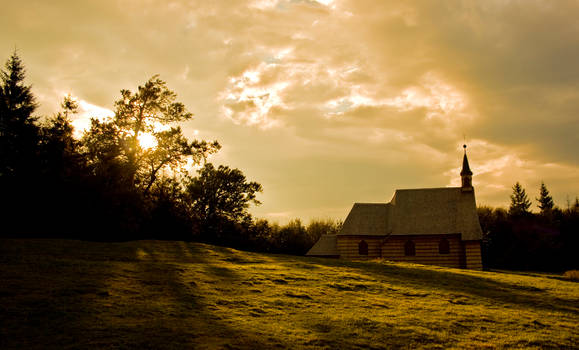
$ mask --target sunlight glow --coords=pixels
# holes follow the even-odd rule
[[[275,109],[282,109],[287,108],[282,98],[282,93],[288,86],[289,82],[281,82],[265,85],[260,85],[262,72],[267,69],[267,64],[263,63],[255,70],[250,69],[245,71],[241,76],[229,78],[230,87],[222,93],[222,98],[225,102],[222,108],[224,115],[236,123],[241,123],[249,125],[258,125],[262,128],[266,129],[279,125],[279,121],[269,118],[269,114]]]
[[[340,114],[351,108],[352,103],[362,103],[371,99],[364,97],[364,92],[357,92],[362,89],[357,85],[351,85],[352,74],[360,73],[360,68],[355,64],[351,63],[334,69],[315,61],[294,60],[294,47],[284,47],[272,50],[260,64],[247,68],[242,74],[228,78],[228,85],[219,96],[223,103],[222,110],[223,115],[238,124],[255,125],[263,129],[285,125],[282,121],[279,112],[283,110],[292,110],[304,105],[304,101],[290,98],[296,95],[296,89],[302,89],[306,87],[314,89],[324,89],[328,88],[339,90],[344,86],[352,86],[352,91],[356,93],[351,96],[353,102],[346,98],[341,98],[330,102],[326,109],[329,114]]]
[[[257,0],[250,4],[250,6],[261,10],[264,10],[268,8],[273,8],[277,5],[278,1],[276,0]]]
[[[329,6],[333,4],[334,2],[334,0],[317,0],[315,1],[325,6]]]
[[[84,100],[77,98],[79,97],[70,96],[78,102],[78,114],[70,116],[72,120],[71,123],[74,129],[73,134],[74,138],[81,138],[84,132],[90,128],[91,122],[91,118],[103,121],[115,115],[113,111],[90,103]]]
[[[448,121],[449,114],[464,110],[467,104],[466,98],[461,92],[432,73],[427,73],[421,80],[421,84],[406,89],[398,96],[384,101],[386,105],[395,107],[402,111],[412,110],[419,108],[426,108],[428,111],[426,115],[428,118],[443,117]]]
[[[256,8],[261,10],[272,9],[277,7],[281,5],[285,5],[285,3],[290,3],[293,1],[273,0],[254,0],[250,5],[251,7]],[[332,8],[334,7],[334,0],[314,0],[309,4],[317,4]]]
[[[339,98],[328,101],[325,105],[326,117],[334,116],[343,114],[351,110],[361,107],[379,107],[386,106],[393,107],[397,110],[403,112],[423,108],[426,110],[425,115],[427,119],[439,118],[448,124],[456,118],[464,118],[472,116],[464,112],[468,105],[466,96],[458,90],[438,77],[431,73],[427,73],[421,80],[420,84],[406,88],[396,96],[388,98],[376,98],[370,97],[368,92],[363,90],[360,86],[353,85],[350,89],[350,94]],[[338,79],[345,79],[344,76],[357,71],[357,66],[347,67],[341,72],[328,69],[328,73],[330,77]]]
[[[138,135],[138,139],[140,147],[146,150],[152,149],[156,147],[158,144],[157,140],[156,140],[155,136],[149,133],[140,133],[142,134]]]

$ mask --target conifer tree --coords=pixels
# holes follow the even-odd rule
[[[539,204],[538,203],[539,210],[540,208],[542,214],[548,213],[549,212],[553,209],[554,205],[554,203],[551,195],[543,181],[542,180],[539,192],[539,198],[536,198]]]
[[[34,124],[35,119],[32,115],[37,106],[35,99],[31,91],[31,87],[24,85],[25,70],[21,60],[16,52],[5,63],[5,70],[0,71],[1,82],[0,87],[0,177],[19,177],[30,173],[31,157],[33,157],[36,150],[38,139],[38,127]]]
[[[31,124],[36,120],[31,116],[37,106],[35,99],[31,91],[31,87],[23,84],[25,76],[25,71],[24,66],[16,51],[7,61],[5,65],[6,71],[2,70],[0,74],[2,84],[0,87],[0,119],[3,126],[10,123]]]
[[[530,208],[531,204],[527,196],[526,192],[519,182],[515,182],[517,183],[513,187],[513,192],[511,196],[511,203],[509,209],[509,214],[513,216],[518,216],[530,213],[528,210]]]

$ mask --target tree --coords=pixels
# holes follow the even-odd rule
[[[23,84],[25,76],[25,70],[22,61],[15,51],[12,56],[7,61],[5,65],[6,71],[2,70],[0,74],[2,82],[0,90],[0,120],[3,127],[9,126],[13,123],[26,124],[33,124],[36,119],[31,116],[37,107],[35,99],[31,91],[31,86],[27,86]]]
[[[535,198],[539,202],[538,206],[541,211],[542,214],[545,214],[549,212],[553,209],[554,205],[554,203],[552,197],[543,181],[542,180],[540,187],[539,194],[539,198]]]
[[[142,185],[145,194],[148,193],[153,183],[157,180],[159,171],[165,167],[169,167],[175,170],[183,165],[186,157],[190,157],[193,161],[193,164],[199,164],[206,159],[212,153],[216,152],[220,147],[217,142],[210,143],[195,140],[190,143],[183,135],[180,127],[173,127],[168,130],[155,132],[153,134],[156,140],[157,145],[151,149],[144,151],[142,157],[143,165],[138,173],[142,179]]]
[[[0,231],[4,230],[6,234],[17,236],[25,232],[34,232],[38,224],[37,220],[29,220],[30,215],[41,211],[42,207],[34,200],[39,186],[36,181],[39,165],[38,149],[39,137],[38,128],[35,124],[35,119],[32,114],[37,106],[30,87],[24,84],[25,70],[21,60],[15,51],[7,61],[4,69],[0,70],[0,198],[2,206],[0,210]]]
[[[330,219],[322,220],[315,219],[317,220],[311,220],[306,229],[308,237],[311,243],[308,249],[316,243],[322,235],[331,234],[337,234],[341,230],[343,222],[339,221],[335,221]]]
[[[311,247],[315,243],[310,240],[308,236],[307,229],[304,227],[299,219],[292,220],[286,225],[282,227],[275,233],[273,239],[274,245],[277,249],[280,252],[299,255],[304,255]]]
[[[121,99],[115,102],[115,114],[112,120],[101,122],[93,119],[90,130],[85,134],[83,142],[95,171],[114,172],[126,186],[140,189],[143,194],[147,194],[164,169],[168,169],[173,173],[179,171],[181,167],[187,163],[187,159],[192,159],[194,164],[200,164],[209,155],[217,151],[221,147],[217,142],[195,141],[189,142],[179,127],[170,127],[170,124],[190,120],[192,116],[181,102],[176,102],[176,94],[167,88],[166,83],[154,75],[134,93],[128,90],[121,90]],[[148,148],[140,146],[140,139],[145,135],[154,138],[156,145]]]
[[[114,123],[108,122],[102,122],[96,119],[92,119],[90,128],[83,136],[81,141],[84,154],[87,160],[90,174],[97,179],[106,179],[109,187],[116,187],[120,186],[127,187],[131,187],[128,181],[126,181],[128,171],[124,171],[127,169],[127,161],[124,155],[118,128]]]
[[[221,165],[216,169],[210,162],[198,171],[199,176],[192,178],[188,178],[186,185],[186,198],[190,202],[190,206],[193,216],[197,218],[205,231],[219,230],[220,223],[227,222],[240,222],[250,217],[248,210],[250,204],[260,205],[255,194],[262,191],[262,186],[256,182],[248,182],[244,174],[238,169],[232,169],[226,166]]]
[[[66,96],[61,104],[62,111],[46,121],[39,129],[40,134],[39,147],[41,166],[41,172],[44,178],[59,178],[55,181],[67,181],[64,179],[74,173],[72,176],[80,176],[85,169],[82,169],[83,157],[79,152],[80,142],[73,137],[73,128],[69,115],[77,113],[78,105],[76,101],[70,96]]]
[[[182,185],[178,178],[174,178],[164,177],[158,181],[151,187],[148,198],[150,202],[149,218],[148,218],[145,229],[146,238],[159,239],[190,240],[193,238],[191,233],[192,227],[192,219],[189,213],[186,201],[184,199],[184,193]]]
[[[37,106],[35,99],[31,91],[31,87],[24,84],[25,70],[20,58],[16,52],[6,61],[5,70],[0,71],[1,82],[0,89],[0,177],[6,176],[17,177],[29,175],[31,165],[33,164],[38,140],[38,128],[34,123],[36,119],[32,115]]]
[[[529,213],[528,209],[532,205],[527,196],[526,192],[519,182],[515,182],[517,183],[513,187],[513,192],[511,196],[511,203],[509,209],[509,214],[513,216],[519,216],[524,215]]]

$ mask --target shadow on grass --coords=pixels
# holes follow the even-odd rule
[[[323,319],[314,319],[304,322],[304,326],[307,327],[315,332],[315,337],[307,341],[302,345],[320,347],[327,349],[332,348],[341,349],[403,349],[428,348],[442,348],[449,345],[448,340],[442,339],[431,332],[426,331],[422,332],[416,328],[412,329],[399,327],[395,319],[378,321],[361,315],[359,317],[341,320]]]
[[[445,271],[379,263],[247,253],[227,248],[180,242],[146,242],[103,243],[57,240],[0,240],[0,349],[21,348],[175,348],[200,347],[249,349],[263,347],[357,348],[418,347],[439,345],[444,341],[431,332],[399,327],[394,319],[378,321],[364,317],[365,310],[360,310],[350,319],[324,319],[322,314],[310,308],[319,301],[304,292],[323,292],[325,288],[348,292],[365,291],[363,277],[385,283],[381,292],[387,291],[386,285],[415,287],[418,292],[403,294],[407,297],[430,297],[418,291],[426,290],[430,293],[443,292],[458,297],[448,303],[468,303],[468,296],[490,303],[500,303],[500,307],[522,307],[569,313],[577,317],[578,300],[561,299],[537,287],[505,283],[480,276]],[[335,275],[357,272],[355,281],[325,279],[328,268],[338,268]],[[289,328],[269,333],[259,323],[279,321]],[[251,298],[259,299],[261,294],[252,294],[251,288],[262,290],[270,299],[261,303],[252,303]],[[318,304],[322,313],[332,305]],[[250,264],[259,264],[259,277],[251,271],[258,267]],[[303,290],[293,289],[295,283],[299,286],[309,285]],[[276,308],[278,314],[266,314]]]
[[[130,348],[180,349],[208,345],[219,348],[252,349],[263,340],[257,335],[236,329],[216,312],[215,295],[210,300],[199,288],[198,273],[188,274],[189,269],[202,273],[209,279],[228,281],[240,279],[232,270],[213,264],[213,260],[204,257],[211,252],[203,246],[178,242],[149,243],[145,242],[107,243],[49,240],[0,240],[0,319],[0,349]],[[290,345],[273,341],[274,345],[285,347]]]
[[[542,288],[533,286],[510,284],[484,277],[439,270],[397,265],[375,262],[358,262],[319,258],[298,258],[315,266],[336,267],[353,269],[362,274],[393,283],[429,290],[433,292],[439,291],[448,292],[459,295],[467,295],[491,302],[496,302],[507,305],[561,312],[579,315],[579,299],[563,299],[548,293]]]
[[[131,320],[142,318],[145,323],[139,327],[126,327],[132,334],[123,338],[134,340],[134,343],[126,344],[131,348],[169,348],[180,349],[190,347],[206,346],[219,348],[242,349],[252,349],[263,341],[257,334],[240,329],[228,319],[228,314],[221,308],[234,306],[219,296],[226,294],[235,294],[241,286],[238,282],[244,279],[233,270],[222,265],[215,257],[216,252],[219,256],[229,254],[227,248],[217,248],[181,242],[163,242],[162,245],[152,244],[136,265],[136,282],[139,286],[142,295],[148,297],[141,303],[131,299],[126,307],[136,307],[142,314],[132,314]],[[277,343],[278,346],[287,347],[287,344]],[[131,310],[125,310],[129,315]]]

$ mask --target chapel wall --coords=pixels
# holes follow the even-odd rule
[[[463,250],[460,239],[460,235],[438,235],[434,236],[389,236],[382,247],[382,258],[386,260],[398,261],[440,266],[458,268],[462,267],[461,261],[463,256]],[[405,255],[405,245],[409,240],[413,242],[415,246],[415,256],[410,256]],[[446,255],[439,252],[439,245],[442,238],[447,239],[449,244],[449,251]]]

